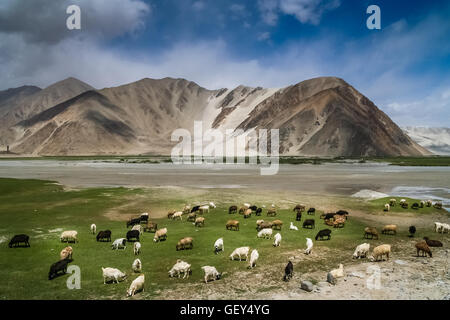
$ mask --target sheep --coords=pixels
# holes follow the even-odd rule
[[[193,213],[189,213],[187,220],[187,221],[191,222],[195,222],[196,218],[197,218],[197,214],[195,212]]]
[[[244,206],[245,207],[241,207],[239,210],[239,214],[244,214],[244,212],[248,209],[250,208],[248,208]]]
[[[387,225],[385,226],[384,226],[382,230],[382,234],[394,234],[394,236],[397,232],[397,226],[395,225]]]
[[[96,225],[95,224],[91,224],[90,229],[92,234],[95,234],[96,232]]]
[[[246,209],[250,208],[251,205],[247,203],[244,203],[243,205]]]
[[[298,231],[298,227],[294,225],[293,226],[293,222],[290,222],[290,226],[289,229],[292,230]]]
[[[272,228],[272,222],[268,221],[263,221],[262,223],[257,226],[257,230],[259,231],[266,228]]]
[[[140,218],[140,224],[144,223],[148,223],[149,213],[145,212],[147,213],[141,213]]]
[[[132,296],[134,296],[136,292],[140,291],[144,292],[145,291],[144,286],[145,280],[145,276],[142,274],[134,280],[133,281],[127,291],[127,297]]]
[[[164,228],[157,230],[155,233],[153,241],[156,242],[163,241],[161,240],[166,240],[167,236],[167,228]]]
[[[400,201],[400,205],[403,205],[401,204],[406,203],[406,199],[401,199]]]
[[[214,244],[214,253],[217,254],[221,251],[224,251],[224,245],[223,238],[220,238],[216,240]]]
[[[262,229],[262,230],[258,232],[257,237],[259,238],[270,239],[272,236],[273,230],[270,228],[266,228]]]
[[[126,235],[127,241],[131,242],[134,241],[140,241],[140,234],[138,230],[131,230],[126,233]]]
[[[426,241],[419,241],[421,242],[417,242],[415,245],[417,252],[417,257],[419,257],[419,254],[420,252],[422,257],[426,257],[427,253],[430,257],[432,257],[432,253]]]
[[[253,249],[251,253],[249,264],[249,268],[254,268],[256,265],[256,261],[258,260],[259,256],[259,254],[257,250],[255,249]]]
[[[262,208],[257,208],[255,214],[257,216],[261,216],[262,212]]]
[[[378,240],[378,232],[376,228],[374,227],[366,227],[364,230],[364,238],[370,239],[369,238],[370,235],[371,237],[371,239],[377,238],[375,239]]]
[[[436,202],[433,207],[437,209],[442,209],[443,207],[442,202]]]
[[[272,222],[272,228],[275,230],[281,230],[283,223],[281,220],[275,220],[273,221]]]
[[[441,241],[436,240],[432,240],[427,237],[422,238],[424,239],[429,247],[442,247],[443,245]]]
[[[391,252],[391,245],[385,244],[381,245],[380,245],[374,248],[372,252],[372,255],[368,257],[370,261],[374,262],[379,260],[379,258],[383,259],[383,256],[386,255],[388,261],[389,259],[389,255]]]
[[[420,203],[420,208],[424,208],[426,204],[427,203],[423,200],[421,200]]]
[[[236,205],[232,205],[234,206],[230,206],[228,212],[230,214],[238,213],[237,212],[238,209]]]
[[[214,209],[216,208],[216,206],[213,202],[209,202],[209,207],[210,207]]]
[[[416,202],[412,204],[411,208],[416,210],[419,209],[419,203]]]
[[[364,243],[359,245],[358,245],[355,250],[353,256],[354,259],[358,259],[367,257],[368,254],[370,249],[370,244],[368,243]]]
[[[395,206],[397,201],[395,200],[397,199],[391,198],[389,201],[390,206]]]
[[[435,222],[434,225],[435,223],[435,232],[440,233],[443,227],[443,224],[439,222]]]
[[[185,214],[189,214],[191,209],[192,208],[188,205],[185,205],[182,211],[184,215]]]
[[[273,246],[276,247],[280,246],[282,238],[280,233],[277,233],[274,237],[274,241]]]
[[[135,242],[133,246],[133,250],[135,255],[139,255],[140,253],[141,246],[140,242]]]
[[[311,229],[315,228],[315,220],[311,219],[308,219],[303,222],[303,228],[307,228]]]
[[[126,224],[127,228],[131,226],[133,226],[137,224],[140,224],[141,220],[140,216],[139,218],[130,219]]]
[[[256,227],[257,231],[259,227],[263,222],[264,224],[264,220],[260,219],[256,221]]]
[[[210,209],[209,205],[203,205],[205,206],[201,206],[199,209],[199,214],[209,213],[209,209]]]
[[[240,262],[243,256],[245,256],[245,261],[247,261],[248,257],[248,252],[249,254],[250,247],[241,247],[237,248],[232,252],[230,256],[230,260],[234,260],[235,257],[238,256]]]
[[[176,251],[188,249],[192,249],[193,247],[193,238],[191,237],[186,237],[181,239],[180,239],[176,245]]]
[[[137,230],[139,233],[141,235],[143,231],[143,227],[142,229],[141,225],[134,225],[131,230]]]
[[[200,206],[198,205],[196,206],[195,206],[191,209],[190,213],[197,212],[199,210]]]
[[[439,230],[437,230],[441,233],[449,233],[450,231],[450,225],[445,223],[439,223]]]
[[[306,210],[306,207],[302,204],[298,204],[294,207],[293,211],[296,212],[302,212]]]
[[[67,266],[70,262],[74,261],[72,260],[67,258],[62,260],[61,260],[52,264],[49,271],[48,278],[50,280],[51,280],[58,276],[58,275],[62,270],[62,274],[66,274],[67,270]]]
[[[208,280],[212,279],[211,280],[213,281],[218,280],[221,278],[221,273],[219,273],[215,267],[211,266],[203,266],[200,268],[204,271],[205,277],[204,275],[205,284],[207,284]]]
[[[8,247],[9,245],[9,248],[15,247],[19,247],[21,243],[25,243],[23,244],[27,247],[30,247],[29,240],[29,236],[25,234],[14,235],[13,237],[10,241]]]
[[[291,261],[288,261],[288,263],[285,268],[285,274],[283,278],[284,281],[288,281],[292,278],[293,274],[293,265]]]
[[[384,206],[384,210],[385,212],[389,212],[390,210],[390,205],[389,204],[385,204]]]
[[[158,225],[156,223],[152,222],[148,221],[150,222],[147,222],[147,224],[144,228],[144,232],[156,232],[157,228],[158,230]]]
[[[313,247],[313,243],[312,239],[308,238],[306,238],[306,244],[307,248],[306,248],[304,253],[308,255],[311,253]]]
[[[403,209],[407,209],[408,207],[408,203],[407,202],[403,202],[402,204],[401,202],[401,206]]]
[[[334,216],[337,214],[335,213],[328,213],[321,215],[321,219],[323,215],[323,219],[326,220],[334,219]]]
[[[268,208],[267,215],[268,216],[276,216],[277,214],[276,209],[272,208],[270,208],[269,210]]]
[[[233,230],[233,229],[237,231],[239,231],[239,221],[235,220],[229,220],[228,222],[227,220],[226,229],[229,230]]]
[[[408,236],[410,237],[414,237],[414,235],[416,231],[416,227],[414,226],[410,226],[409,229],[408,228],[410,234]]]
[[[181,278],[181,274],[184,274],[183,279],[188,278],[191,272],[191,265],[186,262],[179,259],[178,259],[176,263],[171,269],[168,273],[170,278],[171,277],[178,276],[178,278]]]
[[[197,217],[194,224],[196,228],[197,227],[204,226],[205,218],[203,217]]]
[[[322,229],[324,230],[320,230],[317,234],[315,238],[316,241],[320,238],[322,241],[324,237],[327,237],[327,240],[330,240],[331,238],[331,230],[329,229]]]
[[[341,228],[345,226],[345,221],[346,221],[344,216],[340,217],[337,217],[333,222],[333,227],[336,228]]]
[[[252,210],[252,211],[256,211],[258,207],[255,205],[253,205],[248,208]]]
[[[429,207],[433,206],[432,205],[432,200],[427,200],[426,202],[426,206]]]
[[[345,273],[344,272],[344,267],[342,263],[341,263],[337,269],[334,269],[329,272],[329,273],[334,279],[344,277]]]
[[[172,219],[174,214],[177,212],[175,209],[171,209],[173,210],[169,210],[167,215],[168,219]]]
[[[119,238],[114,241],[111,246],[112,248],[112,250],[117,250],[121,248],[126,249],[126,241],[128,241],[124,238]]]
[[[60,260],[61,260],[68,259],[66,258],[72,259],[73,252],[73,248],[70,246],[69,246],[65,248],[60,252]]]
[[[61,234],[60,238],[61,242],[78,242],[77,235],[77,231],[65,231]]]
[[[119,283],[119,281],[123,281],[126,277],[126,274],[122,272],[118,269],[109,267],[105,268],[102,267],[102,268],[104,283],[105,284],[110,281],[114,282]]]
[[[137,258],[138,259],[135,259],[132,265],[132,268],[133,272],[138,273],[142,272],[142,264],[141,260]]]
[[[244,219],[249,218],[251,217],[252,211],[251,209],[247,209],[244,213]]]
[[[111,232],[110,230],[107,230],[103,231],[99,231],[98,235],[97,233],[96,240],[97,242],[105,240],[108,242],[112,241],[111,240]]]
[[[296,221],[301,221],[302,215],[302,213],[301,212],[297,212],[296,215]]]
[[[174,213],[173,214],[171,218],[173,220],[174,220],[178,218],[179,218],[180,221],[182,221],[182,214],[184,214],[180,211]]]
[[[307,212],[308,215],[314,215],[316,210],[315,208],[309,208]]]
[[[348,211],[342,210],[340,210],[338,211],[334,214],[345,218],[346,221],[348,219],[348,215],[349,215]]]

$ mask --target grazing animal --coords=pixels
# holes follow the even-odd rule
[[[293,222],[290,222],[290,228],[288,229],[298,231],[298,227],[294,225],[293,226]]]
[[[256,211],[257,210],[257,206],[255,205],[253,205],[248,208],[252,210],[252,211]]]
[[[246,209],[250,208],[251,205],[247,203],[244,203],[243,205]]]
[[[240,259],[238,260],[241,261],[243,256],[244,257],[246,262],[248,258],[248,252],[249,254],[250,247],[240,247],[238,248],[237,248],[231,253],[230,258],[232,260],[234,260],[236,256]]]
[[[411,208],[416,210],[419,209],[419,203],[416,203],[416,202],[412,204]]]
[[[112,250],[117,250],[121,248],[124,249],[126,249],[126,241],[128,241],[124,238],[119,238],[114,241],[111,246],[112,248]]]
[[[197,217],[194,224],[197,227],[201,227],[199,226],[203,227],[205,222],[205,218],[203,217]]]
[[[182,220],[182,214],[184,214],[180,211],[173,213],[172,217],[170,218],[173,220],[177,219],[178,218],[181,222]]]
[[[95,224],[91,224],[90,229],[92,234],[95,234],[96,232],[96,225]]]
[[[206,284],[209,280],[216,281],[214,280],[219,280],[221,277],[221,273],[219,273],[215,267],[211,266],[204,266],[200,268],[204,271],[204,278]]]
[[[442,206],[442,202],[437,202],[434,204],[434,208],[438,209],[442,209],[443,205]]]
[[[406,203],[406,199],[401,199],[400,201],[400,205],[403,205],[401,204]]]
[[[96,237],[96,240],[97,242],[107,240],[105,241],[110,242],[111,240],[111,232],[110,230],[107,230],[103,231],[99,231],[99,232]]]
[[[130,242],[136,241],[140,241],[140,235],[139,231],[135,230],[131,230],[127,232],[126,237],[127,241]]]
[[[173,277],[178,276],[178,278],[181,278],[181,275],[184,274],[183,279],[188,278],[191,272],[191,265],[186,262],[179,259],[178,259],[176,263],[168,273],[170,277]]]
[[[243,215],[244,215],[244,219],[249,218],[251,217],[252,211],[250,208],[246,210]]]
[[[308,255],[311,253],[313,247],[313,243],[312,239],[308,238],[306,238],[306,244],[307,248],[306,248],[304,253]]]
[[[257,250],[255,249],[253,249],[250,256],[249,267],[250,268],[254,268],[256,265],[256,261],[258,260],[259,256],[259,254]]]
[[[433,223],[435,224],[435,232],[440,233],[441,233],[441,232],[443,228],[443,223],[437,222]]]
[[[301,212],[305,211],[306,207],[305,206],[301,204],[297,204],[294,208],[293,211],[296,212]]]
[[[385,226],[384,226],[382,230],[382,234],[394,234],[394,236],[397,232],[397,226],[395,225],[387,225]]]
[[[187,221],[194,222],[195,222],[195,221],[197,217],[197,215],[194,211],[194,213],[189,213],[187,220]]]
[[[61,234],[60,238],[61,242],[78,242],[77,235],[77,231],[65,231]]]
[[[408,228],[410,234],[409,237],[413,237],[416,231],[416,227],[414,226],[410,226],[409,229]]]
[[[176,210],[174,209],[171,210],[167,212],[169,213],[167,215],[168,219],[172,219],[174,214],[176,213]]]
[[[395,200],[397,199],[392,198],[392,200],[391,198],[389,202],[390,206],[395,206],[397,201]]]
[[[388,261],[389,259],[389,255],[391,252],[391,245],[385,244],[381,245],[380,245],[374,248],[371,256],[369,256],[369,260],[373,262],[376,261],[382,260],[384,255],[386,255]]]
[[[153,241],[156,242],[163,241],[161,240],[166,240],[167,236],[167,228],[163,228],[161,229],[160,229],[155,232],[154,239]]]
[[[189,214],[191,210],[191,207],[189,205],[185,205],[182,211],[184,215],[185,214]]]
[[[311,219],[308,219],[303,222],[303,228],[307,228],[311,229],[315,228],[315,220]]]
[[[364,230],[364,238],[370,239],[369,238],[370,235],[371,239],[372,239],[376,238],[374,239],[378,240],[378,232],[376,228],[374,227],[366,227]]]
[[[110,281],[114,282],[119,283],[119,281],[123,281],[126,277],[126,274],[122,272],[118,269],[109,267],[105,268],[102,267],[102,268],[104,283],[105,284]]]
[[[385,212],[389,212],[390,210],[390,205],[389,204],[385,204],[384,206],[384,210]]]
[[[296,221],[301,221],[302,215],[302,213],[301,212],[297,212],[296,215]]]
[[[272,208],[270,208],[269,210],[268,208],[267,215],[268,216],[276,216],[277,214],[276,209]]]
[[[128,220],[126,224],[127,228],[131,226],[133,226],[137,224],[140,224],[141,220],[140,216],[139,218],[134,218],[129,220],[129,222]]]
[[[209,202],[209,207],[210,207],[214,209],[216,208],[216,206],[213,202]]]
[[[131,230],[137,230],[139,233],[141,235],[143,231],[143,227],[142,229],[141,225],[134,225]]]
[[[244,213],[248,208],[244,206],[245,207],[241,207],[239,210],[239,214],[244,214]]]
[[[182,250],[193,249],[193,238],[191,237],[187,237],[180,239],[176,245],[176,251]]]
[[[132,268],[133,272],[138,273],[142,272],[142,264],[141,260],[137,258],[138,259],[135,259],[132,265]]]
[[[355,250],[353,256],[354,259],[358,259],[367,257],[368,254],[370,249],[370,244],[368,243],[364,243],[359,245],[358,245]]]
[[[60,252],[60,260],[69,259],[67,258],[72,259],[73,252],[73,248],[70,246],[69,246],[65,248]]]
[[[309,208],[307,212],[308,215],[314,215],[316,210],[315,208]]]
[[[142,213],[140,217],[140,221],[141,225],[142,223],[146,223],[148,222],[149,214],[150,213]]]
[[[272,222],[272,228],[275,230],[281,230],[283,223],[281,220],[275,220],[273,221]]]
[[[320,237],[320,240],[323,240],[324,237],[327,237],[327,240],[330,240],[331,238],[331,230],[329,229],[322,229],[324,230],[320,230],[317,234],[315,238],[316,242]]]
[[[197,206],[195,206],[191,209],[191,213],[198,211],[200,207],[198,204]]]
[[[426,202],[426,206],[429,207],[433,206],[432,205],[432,200],[427,200]]]
[[[158,225],[155,223],[151,222],[147,222],[147,224],[144,228],[144,232],[156,232],[157,228]]]
[[[336,217],[333,222],[333,227],[336,228],[343,228],[345,225],[345,221],[346,221],[344,216],[338,216],[340,217]]]
[[[407,209],[408,207],[408,203],[407,202],[403,202],[402,204],[401,202],[401,206],[403,209]]]
[[[443,245],[444,244],[440,241],[436,240],[432,240],[427,237],[422,238],[424,239],[429,247],[442,247]]]
[[[337,214],[335,213],[327,213],[325,214],[323,219],[326,220],[330,220],[335,218],[333,217]]]
[[[283,278],[284,281],[288,281],[292,278],[293,274],[293,265],[291,261],[288,261],[288,263],[285,268],[285,274]]]
[[[347,220],[349,214],[348,211],[342,210],[340,210],[336,212],[336,215],[343,217],[345,217],[345,220]]]
[[[141,246],[140,242],[135,242],[133,246],[133,250],[135,255],[139,255],[140,253]]]
[[[220,238],[216,240],[214,244],[214,253],[217,254],[221,251],[224,251],[224,245],[223,238]]]
[[[127,297],[132,296],[134,296],[136,292],[142,291],[143,292],[145,291],[144,286],[145,280],[145,276],[142,274],[134,280],[133,281],[127,291]]]
[[[199,214],[209,213],[209,209],[210,209],[209,205],[203,205],[205,206],[201,206],[198,211],[199,211]]]
[[[432,253],[426,241],[419,241],[421,242],[417,242],[415,245],[417,251],[417,255],[419,258],[419,253],[421,253],[420,257],[421,256],[426,257],[427,253],[430,257],[432,257]]]
[[[258,225],[257,226],[257,230],[259,231],[266,228],[272,228],[272,222],[268,221],[264,221],[262,222]]]
[[[68,259],[61,260],[52,264],[49,271],[48,278],[50,280],[51,280],[58,276],[61,271],[62,271],[62,274],[65,274],[67,271],[67,265],[74,260],[70,259],[66,258]]]
[[[229,220],[228,222],[227,220],[226,229],[229,230],[233,230],[233,229],[237,231],[239,231],[239,221],[235,220]]]
[[[273,246],[276,247],[280,246],[282,238],[280,233],[277,233],[274,237],[274,241]]]
[[[228,212],[230,214],[232,214],[237,213],[238,207],[235,205],[231,206],[230,205]]]
[[[23,243],[25,247],[30,247],[29,240],[29,236],[25,234],[14,235],[13,237],[10,241],[8,247],[9,245],[9,248],[15,247],[19,247],[21,243]]]
[[[263,209],[261,208],[257,208],[256,211],[255,215],[257,216],[261,216],[262,212]]]
[[[427,203],[423,200],[421,200],[420,203],[420,208],[424,208],[426,204]]]
[[[265,228],[258,232],[257,237],[259,238],[270,239],[272,236],[273,231],[272,228]]]

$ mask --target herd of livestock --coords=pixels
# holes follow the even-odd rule
[[[91,233],[95,235],[98,242],[112,242],[111,246],[113,250],[125,249],[128,242],[133,243],[133,251],[136,256],[140,254],[141,247],[140,238],[144,232],[154,233],[153,241],[156,243],[167,239],[168,233],[167,227],[159,228],[157,223],[150,221],[148,212],[126,222],[126,227],[132,229],[126,232],[125,238],[119,238],[112,241],[110,230],[103,230],[98,232],[95,223],[90,226]],[[212,202],[191,207],[187,205],[180,211],[172,210],[168,212],[167,219],[182,220],[184,216],[197,227],[203,227],[205,223],[205,214],[217,206]],[[257,238],[274,239],[273,246],[276,247],[280,246],[282,238],[279,232],[273,236],[274,231],[281,230],[283,223],[279,218],[271,221],[260,219],[256,220]],[[357,246],[353,254],[354,259],[367,258],[371,261],[381,261],[385,255],[388,261],[392,245],[384,244],[375,247],[369,255],[370,243],[364,243]],[[72,262],[73,249],[70,245],[60,251],[60,260],[51,265],[48,276],[49,280],[66,273],[68,264]],[[228,258],[249,261],[249,268],[254,268],[259,257],[259,253],[257,249],[250,250],[250,246],[235,248]],[[348,211],[340,210],[336,212],[321,214],[319,219],[323,219],[325,225],[335,228],[343,228],[349,216]],[[261,216],[265,207],[258,207],[247,203],[239,208],[234,205],[229,207],[228,215],[238,214],[242,215],[243,219],[249,219],[252,215]],[[192,273],[191,264],[178,259],[168,273],[169,277],[188,278]],[[441,241],[425,238],[416,243],[417,255],[433,257],[430,247],[443,247]],[[122,281],[128,276],[116,268],[102,268],[104,283]],[[131,284],[127,292],[127,296],[132,296],[139,291],[144,291],[145,274],[140,274]],[[213,266],[203,266],[204,278],[205,283],[212,280],[218,280],[223,275]],[[10,248],[21,246],[30,247],[29,235],[22,234],[13,236],[9,244]],[[296,221],[302,221],[302,214],[315,215],[315,208],[310,208],[306,211],[306,206],[299,204],[293,208]],[[179,240],[176,246],[176,250],[188,250],[193,248],[193,237],[186,237]],[[78,242],[76,230],[63,231],[60,237],[60,242]],[[377,228],[368,226],[364,230],[364,239],[379,239],[379,233]],[[326,228],[318,231],[314,240],[331,240],[332,229]],[[226,230],[239,231],[239,220],[230,218],[225,225]],[[293,277],[293,263],[289,260],[284,271],[283,279],[287,281]],[[450,224],[435,222],[435,231],[441,233],[450,233]],[[441,209],[441,204],[437,203],[433,205],[431,201],[422,201],[411,206],[415,209],[434,206]],[[383,227],[380,234],[397,235],[397,226],[391,224]],[[224,251],[224,243],[223,238],[218,238],[213,245],[214,253],[218,254]],[[132,264],[132,270],[136,273],[142,273],[142,261],[136,257]],[[335,279],[344,276],[342,263],[338,269],[332,270],[328,275]],[[315,229],[315,220],[307,218],[303,222],[302,228]],[[311,238],[306,238],[306,249],[304,253],[308,255],[312,252],[313,242]],[[277,217],[277,211],[273,204],[266,211],[267,217]],[[396,205],[396,199],[391,199],[389,203],[385,205],[385,211]],[[405,199],[400,199],[400,206],[404,208],[408,206]],[[416,228],[412,225],[409,229],[410,237],[415,233]],[[289,230],[297,231],[298,227],[290,222]]]

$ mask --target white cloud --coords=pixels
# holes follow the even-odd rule
[[[260,41],[264,41],[270,39],[270,33],[268,32],[262,32],[264,33],[260,33],[257,37],[257,40]]]

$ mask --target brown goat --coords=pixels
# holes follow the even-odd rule
[[[374,239],[378,240],[378,232],[376,228],[374,227],[367,227],[364,229],[365,235],[364,233],[364,238],[370,239],[369,238],[370,235],[372,240],[373,239],[376,238]]]
[[[272,228],[275,230],[281,230],[283,223],[281,220],[275,220],[273,221],[272,222]]]
[[[185,237],[178,242],[176,246],[176,250],[192,249],[193,247],[193,238],[191,237]]]
[[[421,241],[417,243],[416,242],[415,246],[417,250],[417,255],[419,258],[419,253],[422,253],[421,256],[426,257],[427,253],[430,257],[432,257],[432,253],[426,241]]]
[[[226,225],[226,229],[229,230],[233,230],[233,229],[237,231],[239,231],[239,221],[235,220],[229,220]]]

